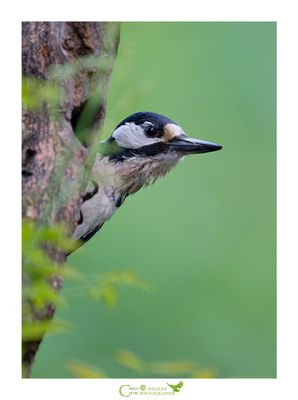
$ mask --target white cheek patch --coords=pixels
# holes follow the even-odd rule
[[[113,132],[112,136],[117,142],[118,146],[129,149],[135,149],[152,144],[156,143],[161,140],[157,138],[148,138],[144,133],[142,127],[137,125],[133,123],[127,123],[118,128]]]

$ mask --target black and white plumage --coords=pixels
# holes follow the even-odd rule
[[[91,172],[91,180],[86,190],[81,207],[81,217],[74,233],[73,237],[82,241],[88,241],[114,213],[122,204],[128,195],[135,193],[142,187],[154,182],[158,178],[163,176],[169,171],[186,155],[215,151],[222,149],[220,145],[188,137],[179,125],[167,117],[151,112],[139,112],[129,116],[120,123],[109,138],[100,144],[100,152],[97,156]]]

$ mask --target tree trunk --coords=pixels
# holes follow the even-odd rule
[[[61,221],[67,225],[70,237],[80,217],[79,207],[82,195],[87,184],[93,158],[89,150],[102,127],[105,113],[107,90],[113,62],[116,55],[119,39],[119,24],[99,22],[24,22],[22,26],[22,59],[23,77],[32,83],[34,77],[37,98],[39,86],[52,90],[52,84],[60,90],[62,94],[54,105],[45,93],[38,99],[34,109],[29,107],[23,107],[22,187],[23,191],[23,217],[44,224],[53,225]],[[23,348],[23,360],[28,377],[34,358],[41,340],[25,342]],[[64,263],[66,258],[65,254],[51,249],[50,256],[55,262]],[[49,304],[43,315],[35,318],[52,318],[55,306]],[[78,127],[86,109],[88,118],[85,119],[83,132]],[[62,286],[58,277],[52,284],[56,288]]]

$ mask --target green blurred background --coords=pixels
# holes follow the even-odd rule
[[[80,282],[66,281],[62,292],[68,307],[58,308],[55,319],[68,321],[72,327],[71,331],[56,335],[48,335],[42,344],[31,377],[73,377],[66,364],[71,360],[78,360],[102,369],[111,377],[154,377],[154,372],[130,370],[117,362],[115,354],[121,349],[127,349],[147,361],[191,361],[212,370],[215,377],[276,377],[276,348],[275,201],[276,140],[275,135],[275,76],[276,70],[275,23],[122,23],[119,52],[111,81],[104,137],[108,136],[117,123],[131,113],[138,111],[154,111],[165,115],[179,123],[189,135],[222,144],[224,148],[219,152],[189,157],[165,178],[127,200],[124,205],[93,239],[69,258],[70,268],[76,267],[89,283],[94,283],[97,275],[107,271],[134,271],[153,286],[150,293],[135,287],[120,287],[119,303],[112,309],[100,301],[93,300]]]

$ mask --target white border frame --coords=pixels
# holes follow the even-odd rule
[[[20,325],[19,316],[21,300],[20,257],[20,202],[21,194],[19,184],[20,162],[19,158],[21,125],[20,90],[21,85],[20,60],[20,21],[25,20],[126,20],[147,21],[155,20],[188,21],[277,21],[278,42],[278,227],[278,379],[184,379],[184,388],[176,396],[181,399],[220,399],[239,400],[278,399],[287,398],[287,393],[294,399],[298,393],[295,383],[297,367],[297,325],[295,320],[297,315],[297,271],[298,267],[296,251],[297,241],[297,148],[297,95],[298,91],[297,84],[297,13],[294,8],[294,1],[219,1],[212,0],[196,5],[190,0],[184,0],[182,5],[176,6],[173,1],[164,2],[153,0],[143,3],[129,0],[116,2],[109,1],[104,7],[98,1],[70,2],[58,2],[53,0],[49,3],[27,0],[22,2],[12,1],[5,3],[5,17],[2,11],[1,36],[1,107],[2,153],[0,158],[3,163],[1,170],[1,242],[2,246],[1,259],[2,272],[1,287],[1,333],[2,355],[0,375],[2,379],[2,398],[19,398],[23,400],[48,399],[121,399],[118,391],[120,384],[156,384],[165,380],[109,379],[93,380],[71,379],[43,379],[21,380],[20,375]],[[155,396],[141,396],[146,399]]]

